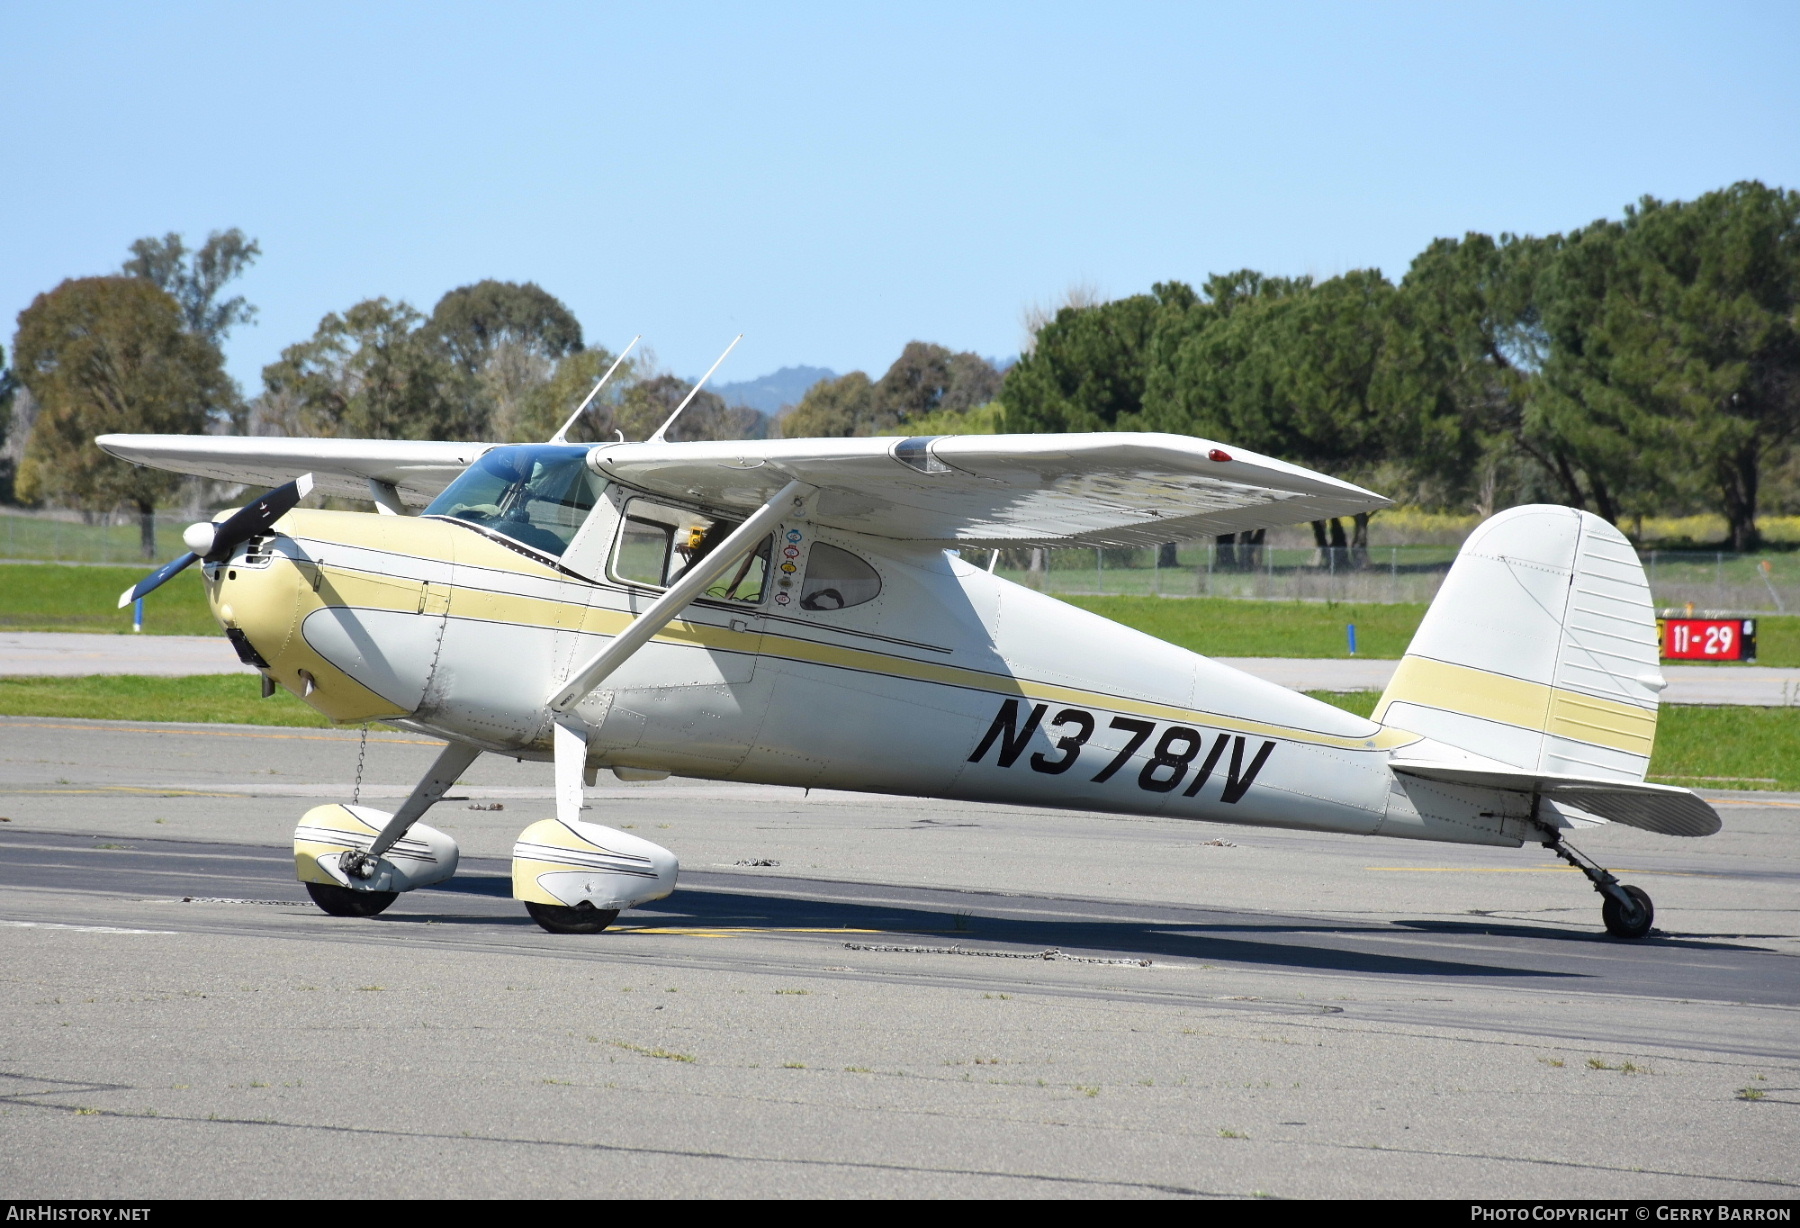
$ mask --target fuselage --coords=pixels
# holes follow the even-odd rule
[[[761,584],[699,599],[577,706],[592,766],[708,778],[1516,846],[1529,827],[1490,792],[1398,781],[1387,765],[1393,751],[1421,740],[1251,676],[969,566],[941,549],[797,524],[781,524],[763,558]],[[574,671],[654,600],[661,586],[632,577],[633,526],[648,525],[638,492],[608,485],[559,553],[457,518],[300,510],[205,573],[214,615],[270,677],[337,722],[380,720],[526,759],[550,758],[553,726],[548,700]],[[822,587],[811,577],[832,567],[847,578]]]

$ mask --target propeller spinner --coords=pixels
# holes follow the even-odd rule
[[[272,490],[218,524],[200,523],[190,526],[182,536],[190,550],[150,574],[123,593],[117,605],[122,608],[153,591],[196,561],[224,561],[238,545],[264,532],[297,504],[314,486],[312,474],[306,475]]]

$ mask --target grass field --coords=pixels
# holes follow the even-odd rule
[[[1650,772],[1651,781],[1693,788],[1800,790],[1800,708],[1668,705],[1661,708]],[[1310,692],[1314,697],[1364,716],[1370,715],[1380,695],[1373,691],[1351,692]]]
[[[313,727],[329,727],[330,722],[283,689],[267,700],[260,699],[259,678],[247,675],[210,675],[185,677],[112,676],[65,677],[0,677],[0,715]]]
[[[1346,625],[1356,624],[1359,656],[1399,659],[1427,608],[1423,605],[1360,605],[1292,602],[1255,602],[1201,598],[1177,599],[1123,596],[1070,596],[1065,601],[1187,649],[1210,656],[1344,658],[1349,656]]]
[[[1358,657],[1399,659],[1428,608],[1421,604],[1379,604],[1367,605],[1288,602],[1260,602],[1200,598],[1184,599],[1120,596],[1069,596],[1065,601],[1193,651],[1216,657],[1348,658],[1346,624],[1357,625]],[[1758,665],[1800,667],[1800,616],[1757,618]]]
[[[152,569],[147,567],[75,566],[53,564],[0,564],[0,631],[131,632],[132,610],[116,608],[119,595]],[[156,634],[216,635],[220,633],[207,608],[200,571],[197,564],[168,582],[145,601],[145,632]]]

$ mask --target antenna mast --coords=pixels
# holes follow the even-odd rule
[[[631,350],[642,337],[639,333],[620,353],[610,368],[604,373],[585,399],[547,442],[551,444],[565,444],[567,433],[588,407],[600,390],[617,370]]]
[[[677,408],[646,442],[657,443],[664,442],[665,434],[739,342],[743,339],[743,334],[739,334],[730,344],[701,379],[697,382]]]

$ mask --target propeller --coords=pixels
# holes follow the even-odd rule
[[[310,492],[314,484],[312,474],[306,475],[272,490],[219,523],[196,523],[183,532],[183,540],[190,550],[156,570],[123,593],[118,604],[121,609],[153,591],[195,562],[204,559],[210,562],[225,561],[239,544],[263,533]]]

